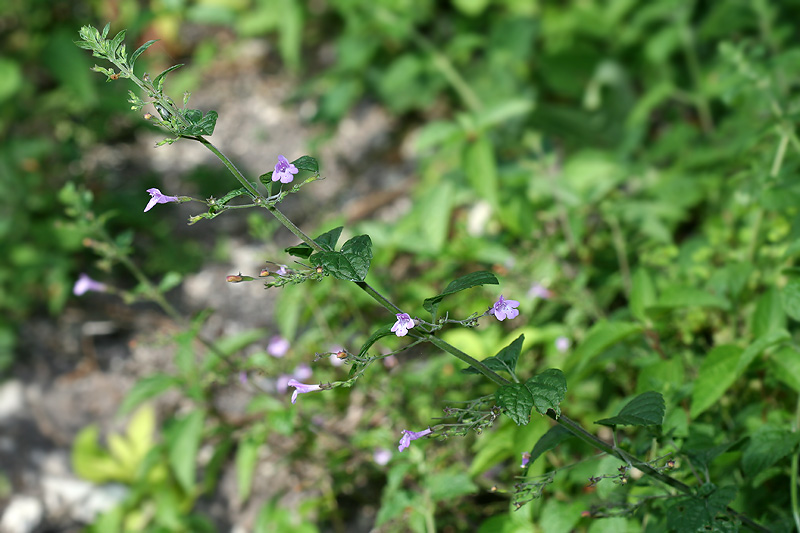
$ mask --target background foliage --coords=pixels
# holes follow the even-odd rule
[[[91,57],[70,44],[82,23],[127,28],[130,45],[159,37],[171,58],[148,52],[141,59],[157,65],[176,60],[190,66],[167,85],[177,95],[248,39],[269,39],[277,48],[283,69],[300,80],[297,96],[316,98],[315,121],[333,126],[363,101],[377,102],[398,118],[397,141],[418,165],[411,208],[392,225],[369,220],[347,230],[372,236],[374,284],[390,290],[401,309],[413,308],[459,274],[489,268],[501,277],[503,294],[521,300],[523,321],[477,330],[450,330],[443,337],[469,353],[491,355],[525,333],[519,375],[531,376],[548,367],[562,368],[570,388],[562,409],[597,433],[611,435],[593,422],[614,416],[633,395],[656,390],[667,400],[662,430],[617,430],[622,445],[641,456],[673,453],[677,477],[709,490],[751,518],[778,531],[792,527],[788,487],[797,477],[799,354],[795,336],[800,315],[796,174],[800,144],[796,135],[799,3],[731,0],[704,3],[672,0],[561,3],[501,0],[332,0],[326,3],[282,1],[74,3],[5,3],[0,89],[5,216],[0,226],[3,327],[0,339],[10,355],[16,326],[33,312],[61,312],[75,276],[92,260],[81,245],[87,229],[64,215],[57,192],[66,181],[77,181],[95,193],[97,213],[116,208],[109,232],[127,230],[147,273],[190,272],[199,266],[204,251],[196,242],[170,240],[165,225],[136,216],[141,186],[157,177],[97,175],[79,161],[91,146],[128,140],[142,124],[126,110],[124,88],[89,72]],[[252,410],[270,415],[252,426],[234,429],[198,410],[165,423],[160,441],[144,410],[131,421],[135,467],[98,475],[97,466],[75,469],[94,481],[123,480],[138,490],[114,520],[148,518],[168,530],[199,528],[203,513],[186,514],[214,483],[213,468],[199,479],[189,452],[212,437],[222,465],[233,453],[244,500],[259,446],[275,434],[290,437],[325,465],[331,494],[307,506],[308,524],[346,523],[360,506],[378,506],[377,523],[386,527],[527,530],[532,522],[543,531],[683,530],[694,525],[674,522],[676,500],[648,483],[614,483],[619,461],[595,459],[584,445],[567,440],[532,463],[527,480],[562,467],[541,498],[509,514],[520,452],[530,450],[551,424],[538,416],[524,427],[505,419],[476,439],[416,443],[407,453],[353,481],[348,463],[368,461],[374,447],[392,448],[400,428],[424,428],[445,404],[492,391],[442,355],[426,352],[405,362],[401,372],[374,371],[353,390],[327,392],[334,400],[306,397],[293,410],[267,395],[254,397]],[[369,301],[345,285],[328,282],[282,289],[280,329],[303,354],[324,350],[333,341],[358,347],[374,326]],[[350,450],[332,449],[310,430],[312,412],[339,419],[356,389],[370,395],[373,425],[359,427]],[[201,406],[210,399],[199,375],[228,376],[223,366],[186,364],[177,377],[153,376],[151,393],[177,384]],[[454,297],[450,310],[472,310],[493,299],[486,291]],[[271,374],[276,363],[255,357],[247,364]],[[143,492],[143,479],[161,479],[163,491]],[[365,487],[380,487],[381,501],[363,501]],[[528,292],[537,283],[554,293],[546,300]],[[259,520],[283,520],[270,502]],[[572,342],[565,354],[553,344],[562,335]],[[231,341],[231,352],[259,337]],[[322,368],[314,380],[334,379]],[[150,500],[161,512],[142,512]],[[334,216],[321,229],[339,225]],[[588,478],[610,476],[594,485]]]

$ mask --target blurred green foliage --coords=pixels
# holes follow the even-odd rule
[[[231,372],[215,358],[201,367],[182,348],[177,376],[156,376],[138,386],[126,409],[174,386],[196,401],[199,409],[171,423],[148,468],[169,471],[153,522],[166,531],[207,527],[202,517],[174,516],[217,482],[194,471],[198,443],[212,436],[221,462],[235,446],[239,495],[247,499],[256,452],[271,434],[292,438],[326,464],[329,492],[307,515],[318,524],[345,523],[375,498],[353,502],[366,487],[383,491],[376,521],[388,531],[436,527],[490,531],[642,531],[694,530],[699,525],[678,511],[701,501],[710,515],[703,524],[733,532],[739,525],[714,516],[727,504],[777,531],[790,530],[792,505],[786,488],[796,481],[797,428],[800,361],[796,322],[800,317],[800,280],[797,273],[800,142],[795,131],[800,54],[797,2],[634,0],[559,2],[512,0],[333,0],[326,2],[239,1],[74,3],[13,1],[0,8],[5,25],[0,73],[0,162],[4,188],[0,251],[9,260],[0,267],[0,308],[10,316],[0,330],[0,353],[13,342],[12,326],[46,301],[51,313],[62,308],[76,273],[84,264],[81,230],[62,215],[56,192],[67,179],[83,181],[97,194],[99,210],[120,209],[111,225],[140,233],[158,260],[146,266],[152,274],[195,267],[201,255],[190,243],[179,266],[157,250],[175,245],[166,226],[138,227],[126,191],[145,188],[115,176],[89,176],[77,162],[97,144],[124,141],[138,126],[125,111],[123,86],[100,87],[87,55],[69,44],[84,23],[109,20],[135,40],[158,35],[171,56],[194,56],[197,69],[178,81],[188,85],[214,55],[213,37],[193,44],[181,39],[182,28],[214,24],[242,38],[274,38],[286,68],[303,80],[299,94],[317,96],[316,120],[334,124],[365,99],[378,102],[400,119],[420,168],[409,211],[397,223],[363,222],[347,231],[370,234],[375,252],[369,280],[409,312],[464,272],[490,268],[501,276],[504,296],[521,300],[524,320],[480,330],[448,330],[442,337],[472,355],[490,356],[525,334],[518,372],[527,378],[553,366],[565,372],[570,392],[561,409],[596,432],[606,431],[593,422],[620,415],[631,397],[654,390],[667,400],[663,427],[614,430],[620,445],[643,458],[675,457],[673,475],[698,487],[697,499],[665,498],[663,488],[632,476],[624,482],[615,459],[584,460],[593,452],[573,439],[557,443],[516,478],[521,451],[532,451],[551,425],[538,416],[522,427],[505,418],[478,438],[444,443],[419,441],[382,471],[369,461],[374,448],[395,445],[400,428],[423,429],[446,400],[464,400],[493,390],[440,354],[411,359],[400,372],[376,371],[358,386],[371,396],[366,418],[381,421],[358,432],[347,451],[329,444],[313,431],[312,412],[341,420],[351,390],[304,396],[293,411],[266,394],[254,397],[250,410],[264,417],[235,436],[226,422],[206,415],[213,384]],[[324,350],[332,342],[358,346],[376,324],[368,299],[351,286],[329,282],[282,289],[280,327],[301,353]],[[478,309],[494,299],[483,289],[454,297],[442,311]],[[292,521],[269,502],[257,522],[264,531]],[[289,371],[262,354],[254,354],[247,367],[270,373]],[[148,498],[139,492],[125,509],[102,519],[119,523]],[[525,294],[537,282],[555,293],[549,301]],[[354,482],[349,461],[369,465],[367,474]],[[106,459],[111,455],[87,437],[84,450]],[[545,495],[509,513],[539,486]],[[566,354],[553,346],[560,335],[573,341]],[[315,380],[337,379],[336,369],[315,372]],[[253,343],[259,332],[233,345]]]

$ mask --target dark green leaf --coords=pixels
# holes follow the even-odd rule
[[[561,415],[560,404],[564,399],[567,391],[567,385],[565,377],[562,371],[558,369],[548,369],[530,379],[524,384],[531,393],[534,405],[540,414],[545,415],[550,408],[556,413],[556,417]]]
[[[200,110],[190,109],[183,112],[184,117],[192,124],[185,129],[180,133],[185,136],[189,136],[212,135],[218,118],[217,111],[209,111],[204,117]]]
[[[349,281],[363,281],[367,275],[372,257],[371,240],[368,235],[359,235],[347,241],[339,252],[318,252],[311,256],[310,260],[314,266],[321,266],[329,273],[338,279]]]
[[[165,76],[169,73],[185,65],[183,64],[177,64],[168,68],[162,72],[153,80],[153,84],[156,89],[160,92],[163,86]]]
[[[327,251],[333,251],[340,236],[344,228],[340,226],[322,234],[313,240]],[[300,257],[306,259],[311,256],[314,251],[310,246],[304,243],[299,244],[285,249],[285,252],[296,257]]]
[[[359,357],[365,357],[368,351],[374,343],[381,338],[395,334],[391,330],[393,323],[382,326],[372,333],[372,334],[362,346],[359,352]]]
[[[156,39],[154,40],[150,40],[145,43],[138,48],[130,55],[129,62],[131,68],[134,66],[135,62],[140,55],[151,46],[159,40]]]
[[[596,421],[596,423],[609,426],[625,425],[632,426],[645,426],[662,425],[665,413],[665,404],[662,394],[652,391],[648,391],[637,396],[622,408],[617,416]]]
[[[304,170],[312,172],[318,175],[319,171],[319,165],[316,159],[310,156],[305,155],[291,162],[293,164],[300,170]]]
[[[742,456],[742,466],[746,476],[751,477],[775,464],[779,460],[793,452],[800,441],[800,433],[791,431],[787,428],[782,428],[772,425],[765,425],[758,428],[750,437],[750,443],[745,449]]]
[[[422,306],[433,315],[435,315],[439,304],[445,296],[467,289],[477,286],[488,284],[499,284],[495,275],[490,272],[484,271],[478,271],[461,277],[451,282],[442,293],[434,297],[425,299]]]
[[[533,398],[530,392],[526,386],[522,384],[509,384],[501,387],[496,391],[495,395],[497,403],[512,420],[518,425],[525,425],[529,422],[531,411],[533,407]]]
[[[227,204],[231,200],[236,197],[249,194],[246,188],[240,188],[229,192],[224,196],[216,201],[217,204],[223,206]]]
[[[697,496],[682,496],[671,500],[667,507],[667,526],[670,531],[725,531],[725,524],[731,523],[727,517],[723,520],[718,520],[717,515],[725,510],[728,504],[736,495],[736,489],[732,487],[722,487],[718,489],[712,484],[706,484],[699,488]]]
[[[485,359],[481,361],[493,371],[504,371],[513,374],[521,351],[524,338],[524,334],[520,336],[494,356]],[[472,367],[469,367],[461,371],[466,374],[481,374],[478,370]]]
[[[554,448],[563,441],[574,436],[570,431],[563,426],[559,425],[555,425],[548,430],[536,443],[530,454],[529,465],[533,464],[539,456]]]

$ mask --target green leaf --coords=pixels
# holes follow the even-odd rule
[[[694,287],[672,286],[662,291],[661,295],[657,302],[651,309],[656,312],[671,309],[697,307],[713,307],[726,310],[730,308],[730,304],[728,300],[722,297],[714,295],[703,290]]]
[[[188,494],[193,494],[196,476],[197,454],[203,431],[205,413],[200,410],[195,410],[188,415],[177,421],[169,428],[167,440],[169,465],[182,489]]]
[[[110,23],[109,21],[104,27],[100,36],[101,39],[105,39],[107,36],[110,29]],[[96,36],[98,32],[95,28],[91,26],[84,27],[93,30],[93,34]]]
[[[138,48],[130,55],[129,62],[130,67],[133,68],[135,62],[140,55],[151,46],[159,40],[155,39],[154,40],[150,40],[145,43]]]
[[[318,161],[314,158],[310,156],[304,155],[290,163],[294,165],[300,170],[304,170],[312,172],[318,175],[319,171],[319,166]]]
[[[499,189],[497,164],[493,146],[486,134],[481,134],[473,141],[466,144],[463,159],[463,164],[469,183],[478,196],[487,201],[494,209],[498,208],[497,192]]]
[[[631,284],[630,306],[631,314],[641,322],[647,318],[646,309],[654,304],[657,299],[655,287],[651,277],[646,269],[641,268],[636,270],[632,277]]]
[[[736,369],[737,364],[742,352],[740,348],[730,345],[721,345],[713,348],[702,361],[697,378],[693,385],[690,417],[695,418],[717,402],[727,390],[735,381],[739,375]]]
[[[530,391],[534,405],[540,414],[545,415],[550,408],[555,412],[557,417],[561,415],[560,404],[564,399],[567,391],[567,385],[565,377],[562,371],[558,369],[548,369],[543,372],[531,378],[525,383],[525,387]]]
[[[758,298],[752,319],[751,328],[753,336],[757,338],[765,335],[771,332],[781,330],[786,328],[786,314],[782,305],[781,294],[776,288],[771,288]]]
[[[782,301],[784,310],[789,316],[795,320],[800,321],[800,278],[795,277],[790,279],[786,285],[782,290]]]
[[[345,242],[340,252],[325,251],[317,253],[311,256],[310,260],[314,266],[321,266],[329,273],[338,279],[357,282],[363,281],[367,275],[372,257],[371,240],[368,235],[359,235]]]
[[[333,251],[344,227],[340,226],[322,234],[313,240],[327,251]],[[285,252],[296,257],[300,257],[306,259],[311,256],[314,251],[310,246],[304,243],[299,244],[285,249]]]
[[[524,338],[524,334],[522,334],[510,344],[502,349],[494,356],[485,359],[481,361],[493,371],[504,371],[513,375],[521,351]],[[463,374],[481,374],[478,370],[472,367],[461,370]]]
[[[555,425],[548,430],[537,442],[530,453],[529,466],[533,464],[539,456],[554,448],[563,441],[574,436],[570,431],[563,426],[559,425]]]
[[[260,447],[264,442],[266,437],[266,432],[262,429],[249,432],[245,437],[239,440],[235,458],[237,483],[239,502],[245,503],[249,497],[252,486],[252,482],[258,457],[258,451]]]
[[[391,330],[394,324],[393,323],[382,326],[372,333],[372,334],[362,346],[359,352],[359,357],[365,357],[370,347],[378,340],[383,337],[389,336],[394,334]]]
[[[495,275],[490,272],[484,271],[479,271],[468,274],[457,279],[448,284],[444,291],[437,296],[425,299],[422,306],[433,315],[435,316],[439,305],[443,298],[449,295],[477,286],[488,284],[493,284],[498,285],[499,283]]]
[[[596,421],[596,423],[609,426],[625,425],[630,426],[647,426],[662,425],[665,413],[665,404],[662,394],[652,391],[648,391],[636,397],[623,407],[617,416]]]
[[[724,487],[717,489],[712,483],[701,486],[698,492],[709,487],[710,494],[694,496],[682,496],[669,500],[666,510],[668,530],[682,532],[706,530],[711,531],[721,531],[716,525],[724,522],[716,519],[716,515],[725,510],[728,504],[736,495],[736,487]]]
[[[142,403],[159,395],[173,387],[180,384],[181,380],[177,377],[164,374],[154,374],[138,380],[126,395],[118,410],[118,415],[125,415],[131,411]]]
[[[586,367],[591,360],[612,346],[632,335],[639,333],[643,328],[640,324],[625,322],[607,322],[603,321],[596,324],[591,328],[586,337],[567,361],[565,370],[578,373]]]
[[[800,393],[800,352],[791,346],[785,346],[780,349],[769,357],[770,365],[773,371],[772,374],[793,389],[795,392]]]
[[[183,112],[184,117],[192,124],[181,131],[181,135],[190,136],[212,135],[218,118],[217,111],[209,111],[203,116],[202,111],[194,109],[190,109]]]
[[[775,345],[791,339],[791,337],[787,331],[783,330],[779,330],[767,334],[755,340],[740,356],[736,369],[737,374],[744,372],[754,359],[768,348]]]
[[[177,64],[168,68],[162,72],[153,80],[153,84],[156,89],[160,92],[163,86],[164,80],[166,75],[171,72],[185,65],[183,64]]]
[[[461,496],[474,493],[478,491],[478,487],[473,483],[470,477],[466,472],[460,471],[452,471],[450,472],[441,472],[430,475],[426,481],[426,488],[429,493],[432,502],[438,502],[452,500]]]
[[[529,389],[524,384],[509,384],[501,387],[496,391],[495,395],[497,403],[512,420],[518,425],[525,425],[529,422],[530,416],[534,403],[533,397]]]
[[[112,54],[117,51],[118,47],[120,46],[124,39],[126,34],[126,29],[122,29],[113,39],[109,45],[109,50]]]
[[[745,449],[742,456],[742,466],[746,477],[752,477],[773,465],[778,461],[793,452],[800,441],[800,433],[768,424],[759,427],[750,437],[750,443]]]

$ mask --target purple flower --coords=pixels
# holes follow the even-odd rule
[[[146,212],[153,208],[157,203],[180,202],[179,198],[174,196],[169,196],[162,194],[160,190],[156,188],[151,188],[146,191],[151,195],[151,198],[144,210]]]
[[[299,382],[294,379],[290,379],[287,384],[290,387],[295,387],[295,390],[292,395],[291,401],[294,405],[296,402],[298,394],[306,393],[311,392],[322,390],[320,385],[310,385]]]
[[[553,295],[552,291],[549,290],[540,284],[535,282],[530,288],[526,296],[536,299],[537,298],[546,299],[544,300],[550,299]]]
[[[396,316],[397,320],[390,331],[394,332],[399,337],[405,336],[409,332],[407,331],[415,326],[414,320],[406,313],[397,313]]]
[[[512,300],[505,300],[502,295],[501,295],[497,301],[493,305],[489,312],[489,313],[494,315],[498,320],[502,321],[506,319],[513,319],[519,315],[519,311],[514,309],[520,305],[518,301]]]
[[[289,183],[293,180],[293,176],[300,171],[282,155],[278,155],[278,163],[275,165],[272,177],[272,181],[281,181],[281,183]]]
[[[432,429],[428,428],[420,432],[415,432],[407,430],[402,431],[403,435],[400,440],[398,448],[400,452],[409,447],[411,442],[420,438],[428,435],[432,433]]]
[[[555,340],[555,346],[558,351],[562,353],[566,352],[570,346],[570,341],[567,337],[561,336]]]
[[[299,364],[295,369],[293,374],[296,379],[300,380],[309,379],[312,375],[312,371],[311,367],[306,364]]]
[[[532,455],[528,452],[522,452],[522,461],[520,466],[521,468],[525,468],[528,464]]]
[[[248,381],[248,377],[246,371],[242,370],[239,374],[239,380],[242,385],[246,385]]]
[[[276,381],[275,387],[277,392],[281,394],[285,393],[288,389],[288,381],[292,380],[292,376],[285,374],[281,374]]]
[[[288,340],[280,336],[276,335],[271,338],[268,344],[267,349],[267,353],[273,357],[280,358],[284,356],[288,351],[290,347],[290,344]]]
[[[84,273],[81,273],[73,288],[73,295],[80,296],[89,291],[93,291],[102,292],[106,291],[106,285],[100,282],[94,280]]]
[[[373,456],[374,461],[379,465],[382,466],[386,465],[389,461],[391,459],[392,453],[391,451],[383,448],[379,448],[374,451]]]
[[[280,265],[280,268],[275,273],[281,276],[286,276],[290,273],[289,272],[286,265]]]

